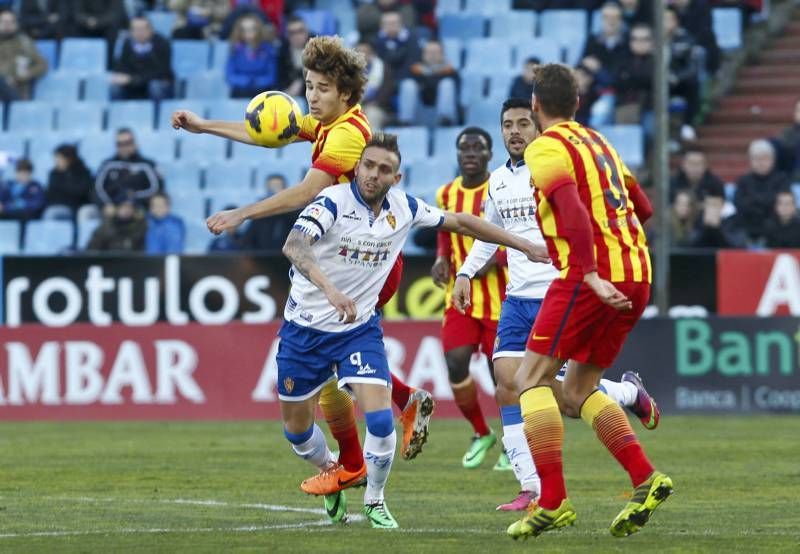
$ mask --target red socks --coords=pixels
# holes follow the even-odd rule
[[[484,436],[489,434],[490,430],[478,402],[477,388],[471,376],[460,383],[451,383],[451,387],[456,404],[464,416],[471,424],[476,434],[480,436]]]

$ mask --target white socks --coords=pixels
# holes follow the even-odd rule
[[[522,490],[531,491],[537,498],[540,494],[541,490],[541,484],[524,432],[524,424],[521,423],[503,426],[503,435],[502,440],[505,451],[513,468],[514,474],[520,484]]]
[[[318,426],[314,423],[312,433],[310,438],[304,442],[297,444],[292,444],[292,448],[297,455],[320,469],[325,469],[332,462],[336,461],[331,452],[328,448],[324,434]]]
[[[623,407],[628,407],[633,406],[637,398],[638,390],[634,384],[626,381],[620,382],[611,381],[606,379],[601,379],[599,388],[604,391],[606,395]]]
[[[394,430],[386,437],[379,437],[374,435],[367,430],[364,446],[364,457],[367,469],[367,486],[364,495],[364,505],[372,504],[384,501],[384,490],[391,468],[396,447],[396,434]]]

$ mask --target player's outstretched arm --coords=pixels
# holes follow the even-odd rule
[[[333,176],[319,169],[311,168],[301,182],[270,197],[240,208],[217,212],[207,219],[208,230],[217,235],[227,230],[235,229],[246,220],[263,218],[286,213],[302,209],[317,197],[324,188],[333,184],[334,180]]]
[[[339,314],[341,322],[348,323],[355,321],[357,314],[356,303],[337,289],[320,267],[312,250],[313,237],[297,229],[293,229],[289,234],[283,248],[283,253],[297,270],[326,295],[329,301]]]
[[[244,121],[207,120],[188,110],[176,110],[172,115],[172,125],[174,129],[183,129],[189,132],[197,134],[211,134],[239,142],[252,145],[257,145],[247,132]]]
[[[476,238],[483,241],[501,245],[521,251],[532,261],[536,262],[549,263],[550,259],[545,246],[537,245],[526,239],[509,233],[503,229],[471,214],[463,213],[444,212],[444,222],[441,229]]]

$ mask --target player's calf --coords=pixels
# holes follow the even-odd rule
[[[364,445],[364,456],[367,468],[367,485],[364,497],[365,512],[370,513],[374,511],[384,513],[375,506],[383,506],[384,498],[384,492],[393,461],[396,444],[396,437],[392,412],[389,408],[366,412],[367,433]],[[389,513],[388,518],[394,520]]]

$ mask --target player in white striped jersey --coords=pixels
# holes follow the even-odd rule
[[[367,479],[363,510],[374,528],[392,528],[398,526],[384,502],[384,489],[393,460],[396,444],[390,394],[391,381],[378,314],[375,310],[379,293],[412,227],[439,227],[447,231],[478,237],[524,251],[533,260],[547,260],[547,250],[470,214],[443,212],[392,187],[399,182],[400,155],[395,136],[376,133],[368,142],[355,169],[356,181],[328,187],[301,213],[282,250],[292,264],[292,289],[285,309],[278,354],[278,390],[286,435],[296,454],[325,472],[334,461],[321,430],[313,422],[319,392],[329,382],[336,379],[340,388],[347,387],[353,391],[365,414],[367,431],[364,445]]]
[[[506,299],[502,306],[493,355],[496,384],[496,399],[500,408],[505,451],[521,488],[519,495],[511,502],[498,506],[497,510],[523,510],[540,494],[540,483],[523,430],[523,424],[514,377],[526,349],[526,341],[550,283],[559,276],[553,265],[531,262],[517,251],[508,251],[509,280]],[[502,135],[510,159],[491,173],[484,215],[486,219],[517,235],[527,237],[539,244],[545,244],[536,219],[536,203],[532,192],[530,172],[524,161],[524,148],[538,136],[529,100],[511,99],[505,102],[501,110]],[[599,385],[614,400],[627,407],[650,429],[658,424],[658,410],[636,373],[626,372],[619,383],[603,379]],[[462,310],[468,305],[470,296],[470,280],[495,252],[497,245],[476,241],[458,273],[453,293],[455,306]],[[562,407],[560,386],[554,386],[554,392]],[[563,380],[563,367],[557,379]],[[578,414],[564,413],[573,418]]]

